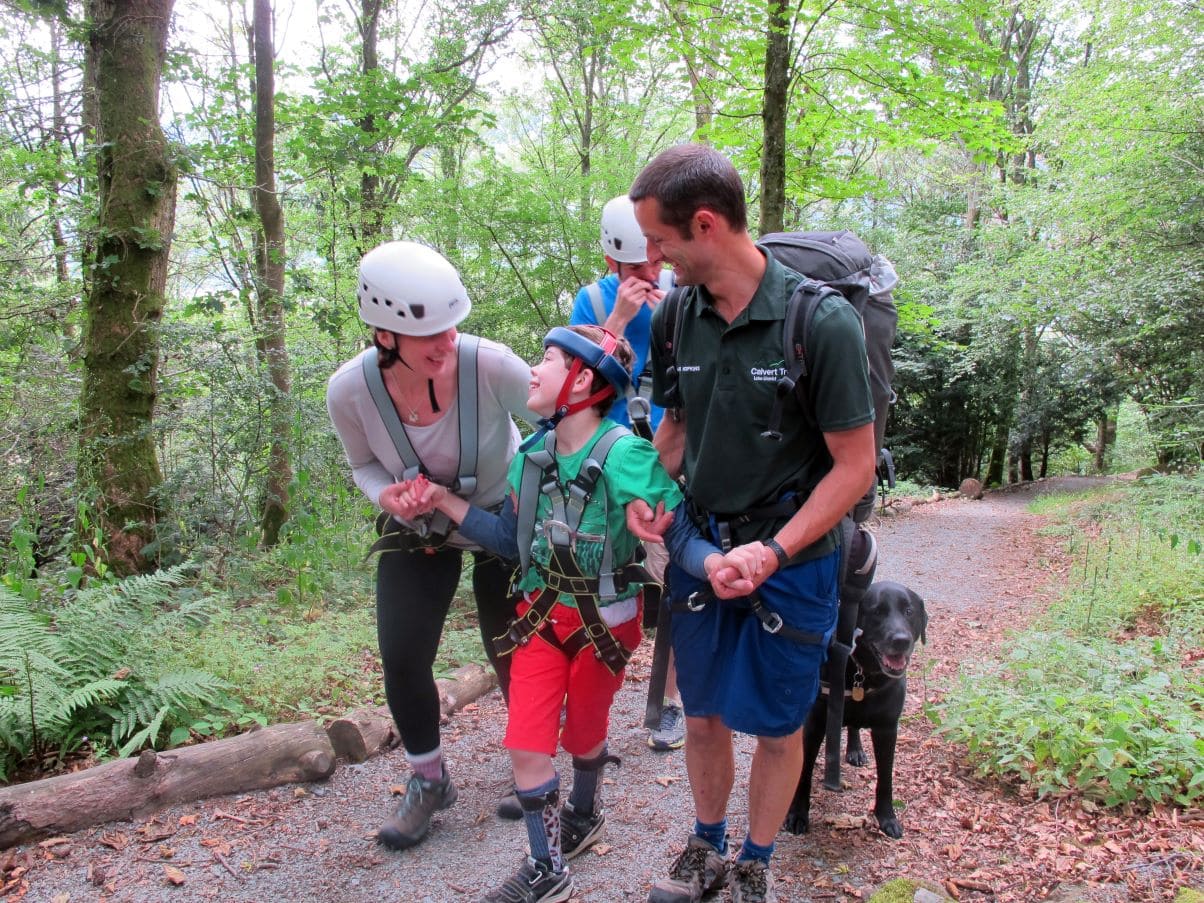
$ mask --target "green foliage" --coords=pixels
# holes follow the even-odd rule
[[[977,666],[966,673],[939,712],[940,731],[949,738],[966,744],[970,759],[982,774],[1017,778],[1032,786],[1040,796],[1072,792],[1111,807],[1133,802],[1193,807],[1204,801],[1204,718],[1196,704],[1204,690],[1201,679],[1180,666],[1179,650],[1158,640],[1118,644],[1100,640],[1079,640],[1060,634],[1033,632],[1017,638],[1008,661]]]
[[[40,763],[50,755],[60,760],[87,744],[100,753],[113,748],[122,757],[144,746],[158,746],[163,730],[188,722],[199,713],[229,710],[226,682],[198,670],[172,670],[162,667],[168,646],[194,634],[213,610],[213,600],[182,587],[183,573],[173,570],[111,583],[99,583],[70,595],[54,605],[37,605],[0,586],[0,741],[0,779],[5,779],[28,758]]]
[[[1033,628],[1014,636],[1006,661],[981,663],[962,674],[956,687],[935,711],[943,734],[965,744],[979,772],[1026,781],[1041,795],[1075,793],[1110,806],[1133,802],[1198,806],[1204,799],[1204,715],[1199,706],[1204,684],[1194,656],[1204,638],[1204,565],[1199,524],[1204,523],[1204,475],[1181,478],[1159,477],[1074,499],[1054,498],[1042,502],[1041,511],[1069,517],[1070,552],[1080,556],[1064,595]]]

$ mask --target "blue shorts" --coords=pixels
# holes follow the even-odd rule
[[[784,623],[798,630],[823,635],[821,644],[806,644],[770,633],[740,600],[712,601],[699,612],[674,611],[671,631],[678,683],[686,716],[718,716],[729,729],[755,736],[776,737],[791,735],[802,726],[818,694],[820,674],[838,615],[837,584],[840,550],[823,557],[798,564],[774,574],[757,590],[766,609],[781,616]],[[692,592],[707,585],[671,564],[668,579],[674,601],[683,600]]]

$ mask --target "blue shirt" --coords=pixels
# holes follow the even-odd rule
[[[624,331],[624,336],[631,346],[635,357],[633,364],[633,378],[638,380],[644,372],[648,362],[651,337],[651,323],[653,310],[645,305],[628,324]],[[587,286],[583,287],[577,294],[569,321],[570,325],[590,325],[603,326],[605,322],[598,322]],[[604,308],[608,316],[614,310],[619,283],[618,274],[610,273],[595,284],[600,288]],[[608,414],[609,418],[625,426],[631,427],[626,404],[620,398],[612,406]],[[651,404],[650,424],[653,430],[657,428],[663,416],[664,408]],[[645,382],[651,383],[651,373],[645,377]]]

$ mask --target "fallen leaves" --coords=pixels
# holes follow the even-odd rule
[[[187,881],[186,877],[182,870],[173,866],[168,865],[164,867],[164,874],[167,881],[174,886],[181,886]]]

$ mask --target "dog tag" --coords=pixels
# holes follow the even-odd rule
[[[852,689],[850,694],[851,698],[854,702],[859,702],[863,700],[865,696],[865,689],[861,686],[854,686]]]

